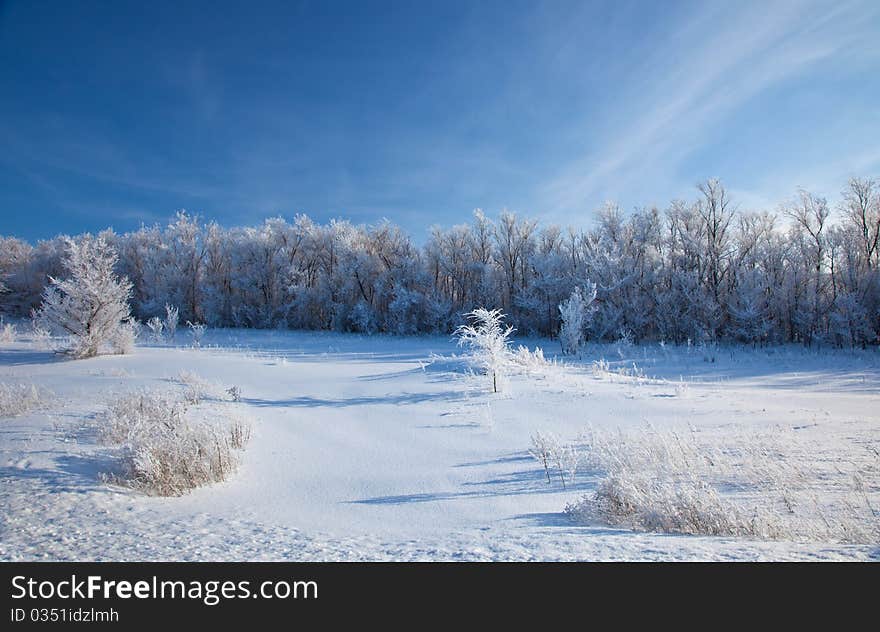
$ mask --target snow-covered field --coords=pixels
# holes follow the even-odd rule
[[[367,336],[279,331],[208,330],[201,349],[190,348],[183,332],[177,345],[141,345],[130,355],[65,361],[24,337],[0,346],[0,383],[12,404],[0,413],[0,499],[0,559],[9,560],[750,560],[879,559],[880,543],[864,538],[877,531],[880,506],[880,361],[876,351],[726,348],[714,349],[616,345],[589,346],[580,360],[521,367],[508,373],[502,393],[493,394],[485,377],[468,375],[460,351],[448,338]],[[562,440],[621,428],[629,438],[678,431],[698,437],[719,437],[718,449],[772,433],[774,450],[795,446],[798,498],[813,498],[817,520],[828,523],[838,511],[859,528],[853,544],[809,534],[778,539],[662,534],[575,520],[562,510],[595,490],[600,474],[582,467],[564,488],[556,478],[549,485],[542,465],[529,454],[534,432],[552,433]],[[221,405],[251,420],[253,434],[238,471],[229,480],[177,497],[156,497],[103,481],[118,468],[120,448],[99,443],[96,427],[109,402],[138,388],[174,388],[182,370],[200,376],[211,384],[204,409],[210,416],[228,388],[238,386],[241,400]],[[532,340],[551,358],[559,343]],[[768,464],[785,457],[764,450]]]

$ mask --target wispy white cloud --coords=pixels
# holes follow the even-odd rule
[[[624,90],[626,115],[615,117],[619,124],[598,134],[598,143],[593,137],[590,150],[564,168],[559,175],[544,185],[541,196],[552,216],[593,206],[604,197],[617,197],[639,181],[652,181],[656,188],[669,188],[682,161],[706,143],[712,129],[744,103],[773,86],[797,76],[825,60],[859,51],[863,53],[878,34],[866,14],[876,16],[878,4],[848,3],[760,2],[744,8],[740,3],[706,5],[701,12],[673,31],[647,62],[622,79],[628,89]],[[591,121],[580,131],[586,138],[597,133]]]

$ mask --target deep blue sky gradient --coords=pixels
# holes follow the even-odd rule
[[[834,199],[849,175],[880,176],[880,2],[831,2],[475,2],[129,2],[0,1],[0,233],[34,240],[63,232],[95,231],[110,225],[119,231],[166,220],[180,207],[227,225],[255,224],[270,215],[304,212],[321,221],[340,216],[368,224],[388,217],[422,240],[431,224],[449,225],[467,220],[475,206],[495,215],[502,207],[564,224],[585,225],[596,208],[611,198],[627,208],[691,196],[698,181],[720,175],[743,209],[773,207],[802,186]]]

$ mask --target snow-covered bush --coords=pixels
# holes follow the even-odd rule
[[[134,351],[135,343],[139,336],[142,328],[141,324],[137,319],[130,317],[111,333],[108,341],[111,348],[118,354],[128,354]]]
[[[47,406],[53,397],[52,393],[45,389],[32,384],[11,383],[3,382],[0,386],[0,418],[18,416]]]
[[[0,343],[6,343],[4,344],[12,343],[15,339],[16,333],[16,329],[14,324],[10,323],[4,323],[0,322]]]
[[[585,290],[575,287],[568,299],[562,302],[558,307],[560,315],[561,325],[559,332],[559,338],[564,354],[575,354],[579,351],[583,341],[584,332],[595,309],[594,302],[596,298],[596,284],[588,282]]]
[[[178,308],[170,304],[166,304],[165,307],[166,316],[163,324],[167,335],[168,339],[173,341],[176,335],[176,332],[179,321],[179,312]]]
[[[150,330],[150,335],[153,341],[160,344],[163,340],[163,333],[165,326],[164,322],[158,316],[152,316],[146,323],[147,328]]]
[[[483,308],[478,308],[464,315],[471,320],[471,324],[460,325],[454,332],[460,346],[465,346],[471,349],[473,362],[485,371],[492,378],[493,392],[499,392],[500,382],[503,375],[503,370],[510,358],[509,337],[514,331],[514,327],[502,324],[505,316],[500,309],[490,310]]]
[[[63,335],[66,341],[61,350],[75,358],[87,358],[109,350],[115,353],[125,353],[130,350],[131,336],[125,330],[131,317],[128,301],[130,297],[132,285],[126,278],[120,278],[112,271],[117,260],[117,253],[103,237],[87,236],[78,241],[66,240],[67,252],[65,267],[69,276],[65,280],[50,277],[50,283],[43,292],[43,302],[35,317],[39,326],[54,334]]]
[[[105,443],[123,446],[122,471],[107,477],[109,481],[128,485],[152,495],[165,496],[178,496],[198,487],[223,481],[238,468],[238,451],[244,448],[250,437],[249,425],[242,420],[228,415],[211,415],[210,422],[206,415],[199,415],[171,392],[144,391],[121,396],[110,404],[107,411],[99,420],[100,436]]]
[[[202,340],[207,329],[207,325],[201,323],[186,321],[189,328],[193,343],[193,346],[197,348],[201,347]]]

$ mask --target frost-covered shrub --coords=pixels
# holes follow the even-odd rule
[[[109,338],[110,348],[117,354],[128,354],[133,352],[135,344],[141,330],[141,325],[139,321],[134,318],[130,318],[112,332]]]
[[[14,324],[10,323],[2,323],[0,326],[0,343],[6,343],[6,344],[14,342],[16,334],[16,329]]]
[[[503,321],[505,316],[500,309],[490,310],[483,308],[478,308],[464,315],[473,323],[461,325],[455,330],[454,334],[458,339],[458,345],[470,348],[472,353],[472,361],[481,368],[492,378],[493,392],[498,393],[503,371],[510,358],[509,338],[514,331],[513,326],[504,326]]]
[[[178,308],[166,303],[165,308],[166,316],[163,324],[167,335],[168,339],[173,341],[176,335],[176,332],[179,321],[179,312]]]
[[[153,341],[160,344],[163,340],[163,333],[165,326],[164,322],[158,316],[154,316],[147,320],[146,325],[150,331],[150,335]]]
[[[226,415],[219,417],[212,415],[210,421],[204,416],[200,416],[172,393],[145,391],[122,396],[112,402],[100,421],[100,436],[105,443],[123,446],[122,468],[120,473],[107,477],[111,481],[128,485],[152,495],[165,496],[178,496],[198,487],[223,481],[238,468],[238,451],[245,447],[250,437],[250,427],[243,420]]]
[[[0,386],[0,417],[11,417],[21,415],[37,409],[45,408],[50,402],[53,396],[50,391],[32,384],[10,383],[2,382]]]
[[[597,293],[595,284],[588,282],[587,289],[583,290],[579,287],[575,287],[568,299],[558,306],[561,323],[559,338],[564,354],[577,354],[583,342],[584,330],[588,326],[590,318],[596,309],[594,303]]]
[[[43,292],[43,301],[35,317],[40,327],[54,334],[64,336],[66,341],[61,350],[75,358],[92,357],[109,349],[116,354],[130,351],[131,335],[124,331],[131,317],[128,301],[131,295],[132,284],[124,277],[120,279],[114,271],[118,253],[103,237],[86,236],[79,241],[66,239],[67,253],[65,265],[69,277],[65,280],[50,277],[50,283]]]
[[[194,323],[187,320],[187,324],[189,328],[193,343],[193,346],[197,348],[201,347],[202,340],[207,329],[207,325],[198,322]]]

